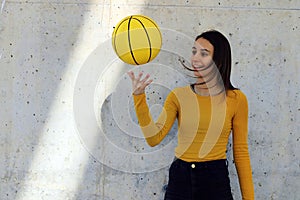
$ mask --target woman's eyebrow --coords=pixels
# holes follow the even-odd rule
[[[199,49],[202,51],[211,52],[207,49]]]
[[[208,49],[202,48],[199,50],[202,51],[210,52]],[[194,45],[192,48],[193,50],[197,50],[197,49]]]

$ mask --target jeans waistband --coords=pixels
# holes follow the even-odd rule
[[[184,167],[201,168],[213,168],[226,167],[228,166],[228,162],[227,159],[222,159],[209,161],[199,162],[189,162],[179,159],[175,157],[173,162]]]

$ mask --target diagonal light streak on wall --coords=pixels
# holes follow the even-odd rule
[[[83,146],[76,132],[76,127],[73,116],[73,95],[74,85],[78,72],[88,56],[104,38],[102,29],[94,27],[100,17],[89,17],[90,13],[101,16],[104,11],[102,6],[95,6],[85,5],[85,8],[79,10],[88,12],[81,14],[85,15],[80,28],[77,34],[77,39],[74,43],[74,47],[71,52],[66,52],[68,55],[67,61],[60,79],[62,80],[56,89],[56,93],[52,98],[44,128],[41,131],[39,140],[34,152],[33,158],[30,167],[26,173],[26,177],[22,183],[16,199],[20,200],[48,198],[55,194],[57,199],[68,199],[74,195],[85,171],[86,164],[90,158],[90,154]],[[57,3],[51,3],[51,6],[58,7],[64,5]],[[36,191],[43,191],[42,193]]]

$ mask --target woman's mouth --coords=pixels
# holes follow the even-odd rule
[[[196,65],[192,65],[193,69],[198,71],[202,71],[200,70],[204,68],[204,66]]]
[[[204,71],[208,69],[209,67],[210,69],[210,66],[196,65],[192,65],[193,69],[197,71]]]

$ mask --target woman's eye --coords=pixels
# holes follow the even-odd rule
[[[198,52],[196,50],[192,50],[192,54],[194,55]]]
[[[208,53],[204,52],[202,52],[201,55],[203,57],[208,56]]]

